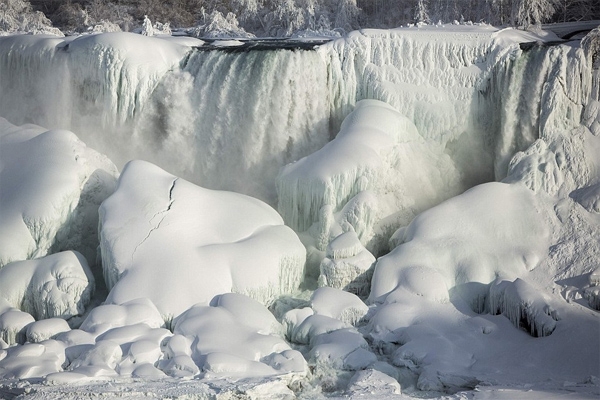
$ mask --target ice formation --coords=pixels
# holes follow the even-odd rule
[[[295,233],[283,224],[281,218],[272,208],[258,200],[236,193],[215,191],[199,187],[168,173],[156,166],[143,161],[132,161],[123,169],[116,192],[104,202],[100,209],[100,228],[102,261],[105,279],[110,292],[106,302],[119,304],[141,297],[150,298],[167,321],[177,316],[196,303],[208,304],[217,295],[230,292],[247,294],[266,304],[278,296],[295,290],[302,281],[304,273],[305,250]],[[163,288],[176,288],[177,296]],[[165,248],[166,241],[172,243]]]
[[[90,300],[95,288],[95,281],[91,271],[84,257],[77,252],[65,251],[34,260],[16,261],[5,265],[0,271],[0,297],[6,300],[11,306],[31,314],[37,320],[55,317],[66,319],[83,314]]]
[[[117,171],[110,160],[88,147],[71,132],[59,130],[48,131],[38,126],[28,125],[17,127],[0,117],[0,204],[0,268],[9,262],[39,257],[63,250],[79,250],[91,264],[95,263],[97,240],[98,206],[114,189]],[[3,93],[0,101],[9,100]]]
[[[504,314],[517,327],[523,326],[532,336],[541,337],[550,335],[556,329],[556,321],[560,319],[557,311],[552,308],[547,302],[542,294],[538,293],[536,289],[521,279],[517,279],[513,282],[507,281],[494,282],[491,286],[490,293],[490,311],[494,314]]]

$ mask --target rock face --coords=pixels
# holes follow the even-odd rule
[[[261,201],[239,194],[205,189],[178,178],[147,162],[133,160],[124,168],[115,194],[105,201],[100,209],[101,227],[101,249],[104,275],[110,292],[107,302],[118,304],[141,297],[147,297],[154,303],[166,320],[175,317],[198,302],[207,305],[215,295],[231,292],[246,294],[266,304],[278,295],[295,290],[301,282],[304,274],[305,249],[294,232],[285,226],[276,211]]]

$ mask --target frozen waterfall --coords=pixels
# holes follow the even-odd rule
[[[524,53],[516,42],[508,45],[512,34],[489,27],[468,33],[449,31],[443,40],[431,40],[432,32],[417,30],[364,30],[311,50],[275,50],[236,52],[195,50],[201,42],[184,38],[147,37],[123,33],[68,38],[21,36],[0,37],[0,115],[14,124],[34,123],[47,127],[73,130],[91,147],[107,155],[121,168],[128,159],[140,158],[159,164],[172,173],[208,188],[235,190],[276,204],[275,179],[281,167],[323,147],[339,130],[342,120],[360,99],[376,99],[388,103],[413,122],[424,139],[438,143],[454,161],[459,172],[458,192],[478,183],[504,177],[511,155],[531,144],[552,121],[553,113],[563,116],[564,112],[540,110],[540,100],[553,101],[544,83],[567,67],[559,60],[577,49],[538,47]],[[579,118],[581,99],[589,88],[582,86],[568,95],[569,105],[559,99],[574,119]],[[577,87],[584,63],[578,63],[561,84]],[[306,222],[291,225],[308,226],[316,216],[305,215]],[[282,215],[288,215],[284,199],[279,199]],[[436,203],[448,196],[441,193]]]

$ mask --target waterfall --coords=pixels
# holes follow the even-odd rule
[[[376,99],[388,103],[414,123],[422,137],[444,147],[460,174],[458,191],[482,182],[504,178],[511,156],[531,144],[548,127],[568,126],[556,116],[566,114],[562,108],[545,109],[540,105],[549,99],[568,109],[566,115],[578,124],[586,89],[580,81],[587,72],[579,50],[568,46],[538,47],[526,52],[519,50],[518,45],[497,40],[498,32],[491,27],[467,34],[450,32],[438,37],[430,31],[410,30],[362,30],[313,50],[270,50],[239,52],[201,51],[173,40],[123,33],[66,38],[27,35],[0,37],[0,115],[15,124],[34,123],[49,128],[71,129],[90,146],[108,155],[119,167],[132,158],[141,158],[158,164],[172,173],[209,188],[235,190],[276,204],[275,178],[283,166],[319,150],[338,133],[341,122],[360,99]],[[556,85],[582,86],[574,92],[563,91],[571,103],[554,98]],[[576,69],[566,71],[566,61],[577,59]]]

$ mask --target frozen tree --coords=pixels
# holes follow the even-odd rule
[[[427,4],[426,0],[418,0],[417,5],[415,11],[415,22],[418,23],[430,23],[431,21],[429,17]]]
[[[274,7],[266,16],[267,25],[266,26],[268,31],[267,33],[278,36],[290,36],[295,31],[305,28],[305,15],[302,9],[296,5],[294,0],[282,0],[274,2]]]
[[[356,0],[339,0],[336,12],[334,24],[335,28],[340,28],[346,31],[349,31],[357,28],[357,23],[356,25],[357,18],[361,10],[357,7]]]
[[[532,25],[541,25],[542,23],[547,21],[551,18],[555,11],[553,0],[516,0],[515,5],[516,13],[513,20],[513,25],[517,25],[526,29],[527,28]]]
[[[213,38],[236,37],[251,37],[255,36],[247,32],[240,26],[235,14],[231,13],[231,12],[224,16],[220,11],[215,10],[208,15],[204,15],[205,24],[193,29],[192,34],[197,37]]]
[[[65,36],[56,28],[52,27],[51,21],[40,11],[34,12],[30,3],[25,0],[2,0],[0,3],[0,32],[5,32],[9,33],[18,31],[35,33],[52,34],[60,36]]]
[[[148,16],[144,16],[144,21],[143,21],[141,34],[145,36],[153,36],[154,34],[154,29],[152,24]]]

